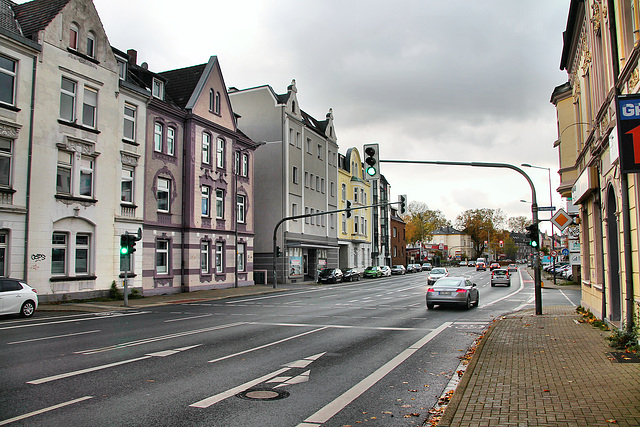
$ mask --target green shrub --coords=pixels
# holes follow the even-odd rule
[[[115,280],[114,280],[111,285],[109,292],[109,298],[112,300],[123,300],[124,298],[122,293],[117,287]]]

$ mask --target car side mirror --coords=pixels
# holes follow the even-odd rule
[[[472,287],[476,287],[477,286],[476,283],[472,283]]]

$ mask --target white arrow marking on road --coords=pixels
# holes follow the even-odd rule
[[[187,350],[200,346],[195,344],[195,346],[185,347],[173,350],[164,351],[148,354],[144,356],[136,358],[113,363],[98,366],[75,371],[57,375],[39,379],[28,381],[27,384],[41,384],[61,379],[109,368],[143,360],[155,357],[164,357],[178,353]]]
[[[223,392],[189,405],[191,407],[202,408],[206,408],[228,398],[233,396],[261,383],[268,382],[274,382],[278,378],[285,378],[293,380],[299,377],[277,377],[280,375],[294,368],[305,367],[325,354],[325,352],[319,354],[285,364],[283,368]],[[306,376],[308,380],[310,371],[308,371],[300,376]],[[305,382],[301,380],[297,380],[291,384]]]

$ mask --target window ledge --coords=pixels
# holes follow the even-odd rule
[[[90,275],[86,276],[58,276],[49,278],[50,282],[74,281],[81,281],[96,280],[97,276],[93,275]]]
[[[123,138],[122,141],[123,142],[132,145],[137,146],[141,145],[139,143],[133,140],[131,140]]]
[[[0,108],[6,109],[15,112],[20,112],[21,110],[21,109],[9,104],[0,103]]]
[[[137,277],[137,274],[133,273],[127,273],[126,278],[133,278]],[[119,274],[119,278],[125,278],[125,276],[124,272],[122,272]]]
[[[92,198],[79,197],[68,195],[56,194],[55,197],[56,199],[70,201],[81,202],[85,203],[96,204],[99,200]]]
[[[94,58],[69,47],[67,47],[67,51],[81,58],[93,63],[97,65],[101,62]]]
[[[138,206],[132,203],[128,202],[121,202],[121,207],[125,207],[129,208],[136,209]]]
[[[12,188],[6,188],[0,187],[0,193],[5,194],[12,194],[16,193],[16,190]]]
[[[87,127],[83,125],[79,124],[74,121],[75,122],[70,122],[62,119],[58,119],[58,123],[74,128],[86,131],[92,133],[96,134],[100,134],[101,133],[99,130],[92,128]]]

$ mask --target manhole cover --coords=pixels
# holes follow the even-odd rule
[[[244,399],[255,400],[277,400],[285,398],[291,394],[283,390],[263,389],[252,388],[237,394],[236,396]]]
[[[636,354],[632,353],[620,352],[610,352],[612,353],[607,353],[607,357],[613,362],[622,363],[640,363],[640,357]]]

